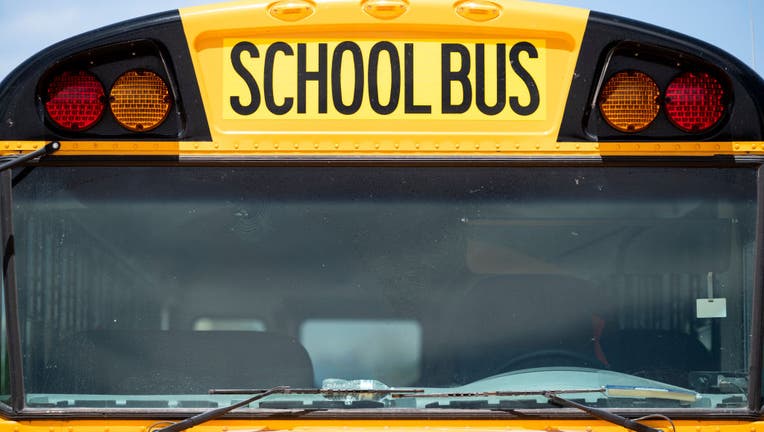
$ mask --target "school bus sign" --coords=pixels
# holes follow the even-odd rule
[[[223,114],[225,119],[288,119],[371,119],[380,118],[403,119],[426,116],[431,119],[468,120],[495,118],[505,120],[543,120],[546,116],[546,49],[544,39],[513,40],[491,43],[478,42],[382,41],[284,42],[259,43],[237,39],[226,39],[223,60]]]

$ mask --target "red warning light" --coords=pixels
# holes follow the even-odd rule
[[[687,132],[703,132],[714,126],[720,119],[725,112],[724,100],[725,90],[718,80],[707,73],[699,73],[687,72],[677,77],[670,83],[665,92],[665,106],[667,115],[671,122],[680,129]]]
[[[64,129],[75,131],[84,130],[93,126],[102,116],[105,105],[104,89],[96,77],[87,71],[66,71],[55,76],[48,84],[45,105],[46,111],[53,122]]]

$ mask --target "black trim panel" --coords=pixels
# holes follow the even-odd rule
[[[745,64],[722,50],[699,40],[652,25],[599,12],[591,12],[584,35],[558,138],[558,142],[608,141],[764,141],[764,80]],[[656,73],[665,86],[659,86],[662,94],[668,81],[680,71],[701,69],[709,72],[728,86],[730,110],[717,126],[704,133],[687,133],[671,126],[662,111],[650,127],[639,133],[624,133],[616,131],[603,120],[595,103],[600,88],[606,79],[618,70],[651,66],[655,68],[643,72]]]
[[[0,140],[44,140],[48,141],[80,139],[91,140],[133,140],[148,139],[156,141],[212,141],[187,42],[179,13],[175,10],[126,21],[79,35],[52,46],[35,55],[17,68],[0,84]],[[39,87],[51,73],[69,65],[90,64],[108,79],[114,79],[123,72],[135,68],[150,68],[162,74],[167,79],[175,98],[170,114],[175,119],[169,119],[157,130],[145,133],[132,133],[113,124],[100,125],[80,134],[68,133],[52,125],[45,115]],[[103,84],[110,87],[111,82]]]

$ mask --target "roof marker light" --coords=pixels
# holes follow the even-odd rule
[[[489,21],[498,17],[501,13],[502,9],[499,5],[489,1],[483,0],[467,0],[458,3],[454,6],[457,14],[467,19],[478,22],[482,22]]]
[[[396,18],[404,14],[408,9],[409,5],[406,0],[367,0],[362,3],[362,7],[364,11],[371,16],[380,19],[387,20]]]
[[[311,16],[315,11],[315,5],[307,0],[282,0],[272,4],[268,7],[268,11],[271,16],[277,19],[288,22],[294,22]]]
[[[602,89],[599,100],[600,111],[607,123],[618,131],[631,133],[640,131],[649,126],[656,117],[659,111],[658,99],[660,92],[655,82],[647,74],[637,71],[631,70],[617,73],[610,78]]]

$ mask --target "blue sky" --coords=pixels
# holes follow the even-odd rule
[[[0,40],[6,41],[0,45],[0,79],[4,78],[13,68],[43,48],[62,39],[105,25],[126,19],[152,13],[186,6],[210,3],[210,0],[137,0],[118,2],[107,0],[0,0]],[[630,2],[618,0],[547,0],[548,2],[580,7],[621,15],[669,28],[704,40],[726,50],[756,69],[759,74],[764,76],[764,0],[638,0]]]

